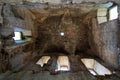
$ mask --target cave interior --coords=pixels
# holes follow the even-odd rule
[[[118,0],[113,1],[105,0],[106,1],[98,0],[100,1],[92,0],[84,0],[86,1],[78,0],[52,0],[54,1],[48,0],[18,0],[12,1],[10,0],[5,2],[1,0],[0,3],[0,80],[120,80],[120,35],[119,37],[120,31],[120,8],[119,10],[120,1]]]

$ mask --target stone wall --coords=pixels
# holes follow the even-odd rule
[[[0,4],[0,26],[3,22],[2,11],[2,4]]]
[[[1,53],[2,44],[1,39],[0,42],[0,51]]]
[[[118,0],[104,0],[106,1],[100,0],[24,0],[26,1],[36,3],[44,3],[57,4],[64,4],[75,3],[79,4],[80,3],[86,3],[84,2],[89,3],[101,3],[109,1],[114,1],[118,3],[120,1]]]
[[[21,4],[25,1],[35,3],[44,3],[57,4],[64,4],[75,3],[79,3],[77,4],[86,2],[93,3],[101,3],[109,1],[114,1],[118,3],[120,3],[120,1],[118,0],[0,0],[0,3],[16,3]]]
[[[45,42],[37,43],[44,48],[49,48],[51,48],[47,50],[51,50],[51,49],[55,50],[57,46],[60,50],[66,50],[66,52],[72,54],[70,53],[75,54],[75,51],[78,50],[80,51],[85,50],[90,46],[94,54],[101,58],[102,60],[111,65],[117,67],[118,65],[118,56],[120,51],[118,41],[120,44],[120,38],[118,34],[120,33],[118,30],[120,30],[120,29],[117,24],[118,23],[117,20],[111,21],[107,23],[104,23],[100,25],[97,24],[97,20],[90,15],[89,16],[85,16],[87,15],[89,11],[85,13],[83,12],[87,10],[86,8],[78,10],[78,8],[70,9],[60,9],[58,12],[57,9],[53,10],[48,10],[50,9],[46,8],[43,10],[36,9],[36,10],[32,8],[31,10],[29,7],[29,10],[25,8],[26,9],[22,10],[25,11],[25,14],[18,14],[23,11],[21,10],[17,12],[17,8],[15,9],[14,6],[12,10],[9,4],[3,7],[3,10],[4,18],[8,27],[19,25],[21,20],[23,20],[24,23],[26,20],[26,25],[31,27],[33,31],[32,31],[35,36],[37,31],[38,31],[38,42],[42,39],[45,41],[44,38],[48,41]],[[39,3],[50,3],[54,4],[65,3],[69,3],[72,1],[68,0],[64,1],[60,0],[43,0],[45,1],[40,0],[43,1]],[[97,4],[100,1],[96,0],[82,0],[80,1],[76,0],[72,0],[74,4],[75,3],[89,2],[93,2],[96,1]],[[21,3],[23,1],[21,0],[9,0],[5,2],[17,3]],[[5,34],[8,33],[8,37],[10,34],[11,38],[10,36],[11,39],[13,37],[12,32],[14,31],[8,31],[6,30]],[[64,32],[66,36],[62,36],[61,37],[60,32]],[[89,22],[89,17],[90,17],[92,21],[92,26],[91,24],[90,26],[91,22]],[[90,41],[88,45],[88,35],[89,33],[89,38],[91,42]],[[36,0],[33,1],[29,0],[29,2],[37,2],[37,0],[35,1]],[[0,2],[4,2],[6,1],[2,0]],[[92,32],[87,32],[90,30]],[[13,13],[12,11],[16,10]],[[26,15],[25,17],[22,15]],[[88,29],[88,26],[89,27],[91,28]],[[15,23],[16,21],[17,23],[17,24]],[[51,42],[49,42],[50,39]],[[47,13],[49,14],[44,14]],[[14,15],[17,14],[19,15]],[[27,50],[28,51],[31,49]],[[52,48],[51,46],[52,44]]]
[[[19,3],[23,2],[23,0],[0,0],[0,3]]]
[[[44,49],[45,51],[52,52],[62,52],[66,54],[75,54],[76,51],[84,51],[89,48],[88,42],[88,38],[87,31],[88,33],[88,28],[85,24],[84,21],[86,16],[89,11],[87,12],[83,12],[85,11],[80,9],[82,8],[71,8],[69,9],[64,8],[60,9],[55,9],[45,10],[45,13],[42,12],[42,10],[39,10],[39,14],[35,15],[38,17],[33,25],[37,27],[36,31],[38,35],[37,39],[37,45],[39,46],[40,50]],[[61,32],[65,33],[64,34],[62,37]],[[44,14],[44,17],[40,17],[43,16]],[[31,11],[36,11],[34,10],[33,10]],[[44,47],[45,45],[45,49]],[[48,16],[49,15],[51,16]]]
[[[93,52],[98,56],[104,61],[110,65],[115,66],[113,67],[118,67],[118,58],[119,60],[118,53],[119,53],[118,48],[119,48],[118,45],[118,31],[119,29],[118,22],[119,21],[115,20],[108,22],[98,25],[97,22],[97,20],[95,19],[93,19],[92,34],[92,44],[91,42]]]

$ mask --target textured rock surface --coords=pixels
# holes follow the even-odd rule
[[[118,3],[120,3],[120,1],[118,0],[0,0],[0,3],[7,3],[16,4],[14,3],[18,4],[22,4],[27,1],[27,2],[38,3],[43,3],[56,4],[65,4],[76,3],[80,4],[78,3],[85,3],[83,2],[92,3],[101,3],[109,1],[114,1]]]
[[[3,22],[2,11],[2,4],[0,4],[0,26],[1,26]]]
[[[19,27],[28,29],[32,29],[33,36],[36,41],[36,46],[35,48],[40,50],[40,53],[49,52],[62,52],[66,54],[74,54],[77,52],[85,52],[92,49],[93,52],[97,54],[97,56],[98,56],[104,60],[106,58],[107,58],[109,62],[110,57],[111,58],[113,58],[113,60],[110,64],[114,62],[116,62],[116,63],[112,64],[115,66],[117,65],[117,56],[118,56],[117,47],[113,48],[113,46],[114,44],[116,46],[118,41],[116,41],[117,37],[118,36],[115,36],[117,31],[116,31],[113,33],[112,33],[114,30],[117,30],[117,28],[111,27],[117,24],[117,21],[115,24],[111,22],[109,22],[108,25],[106,25],[107,23],[102,25],[103,26],[102,28],[97,24],[96,15],[97,12],[92,10],[96,10],[96,8],[90,7],[91,8],[86,7],[76,8],[66,8],[56,9],[52,8],[48,9],[48,8],[43,9],[39,8],[32,8],[28,6],[27,8],[23,6],[12,6],[12,9],[10,5],[4,5],[4,11],[3,9],[5,20],[5,21],[9,21],[4,23],[7,24],[11,24],[12,26],[13,27],[18,25]],[[26,24],[21,25],[21,21],[25,22]],[[102,48],[103,46],[105,47],[101,50],[99,46],[101,45]],[[65,33],[63,34],[65,35],[61,36],[61,32]],[[111,25],[110,30],[108,28],[109,25]],[[21,11],[25,12],[21,14],[20,13]],[[18,19],[20,19],[16,22],[13,22]],[[110,49],[111,51],[107,51],[107,49]],[[107,37],[108,34],[111,37]],[[116,38],[112,38],[113,35]],[[112,54],[111,50],[112,51],[114,52]],[[100,39],[101,41],[99,41],[99,37]],[[111,41],[107,41],[107,39],[109,40]],[[106,52],[106,55],[102,55],[105,54]],[[100,42],[102,41],[103,39],[103,42]],[[109,54],[107,54],[107,53],[111,53]],[[108,57],[107,57],[108,55],[110,56]],[[92,23],[93,20],[93,25]],[[105,28],[104,27],[106,24]],[[112,45],[112,46],[108,46],[111,45]],[[95,48],[96,50],[93,49]],[[97,27],[98,25],[98,29]],[[90,34],[91,32],[91,36]]]
[[[36,74],[32,74],[32,72],[30,71],[25,72],[27,71],[22,71],[18,73],[14,73],[5,78],[6,77],[1,78],[4,80],[14,80],[12,79],[19,80],[40,80],[38,79],[43,80],[57,80],[55,79],[60,80],[89,80],[87,79],[92,80],[96,80],[98,79],[94,77],[90,74],[86,72],[82,72],[81,70],[81,72],[73,73],[65,73],[57,75],[50,75],[49,72],[41,72]]]
[[[13,37],[13,32],[12,28],[6,27],[8,28],[4,28],[0,29],[0,33],[2,38],[9,38]]]
[[[101,59],[103,59],[106,63],[110,63],[111,65],[118,66],[118,53],[119,53],[118,49],[119,47],[117,46],[118,42],[118,34],[117,34],[119,29],[117,28],[119,28],[117,24],[117,20],[112,21],[99,25],[95,24],[97,23],[93,18],[93,22],[92,35],[94,37],[90,37],[92,38],[92,42],[94,43],[90,44],[94,47],[92,47],[93,51],[98,51],[96,52],[95,52],[97,56],[101,57]]]
[[[37,26],[36,33],[37,31],[37,36],[38,36],[36,40],[39,45],[38,45],[40,49],[44,48],[45,51],[51,52],[55,52],[59,51],[64,52],[71,54],[75,54],[75,51],[83,51],[89,48],[88,41],[88,26],[84,25],[87,23],[82,22],[82,18],[84,22],[85,14],[86,16],[88,12],[84,12],[84,10],[78,9],[72,8],[74,9],[58,9],[57,11],[55,10],[54,9],[49,11],[50,10],[44,10],[49,13],[44,13],[39,12],[40,14],[35,15],[38,16],[38,19],[36,19],[35,24],[36,28]],[[65,35],[61,36],[61,32],[65,33],[63,34]],[[51,14],[51,16],[46,16],[50,14]],[[44,16],[42,17],[41,17],[43,13]],[[46,46],[45,48],[42,46]]]
[[[97,8],[93,6],[96,3],[109,1],[107,0],[106,1],[100,0],[46,0],[27,0],[27,1],[31,2],[29,3],[27,2],[23,5],[16,5],[13,3],[21,4],[22,1],[26,1],[26,0],[10,0],[6,0],[8,4],[4,4],[1,12],[0,17],[3,17],[3,25],[4,26],[0,25],[0,38],[2,34],[2,38],[3,42],[7,43],[11,42],[13,35],[13,28],[17,27],[30,30],[32,29],[33,41],[32,43],[22,44],[19,45],[5,46],[3,48],[0,52],[0,73],[9,69],[17,73],[6,73],[7,77],[3,75],[1,76],[0,77],[1,80],[27,80],[25,79],[32,80],[39,80],[37,79],[46,80],[56,80],[56,78],[59,80],[97,80],[97,78],[92,76],[93,75],[89,74],[85,67],[80,60],[78,56],[74,56],[70,54],[74,54],[82,55],[80,54],[90,53],[93,57],[95,55],[101,59],[112,67],[118,67],[118,62],[119,58],[118,55],[120,55],[120,36],[119,38],[120,29],[117,20],[110,21],[99,25],[97,22],[96,16],[97,12],[96,13]],[[41,68],[41,67],[35,64],[37,60],[40,55],[44,55],[45,51],[46,52],[50,53],[48,55],[56,56],[57,55],[58,56],[60,52],[64,54],[69,55],[71,66],[71,71],[75,72],[76,73],[67,72],[69,73],[54,75],[56,76],[50,75],[48,74],[52,73],[53,74],[58,74],[54,72],[56,65],[57,58],[53,60],[52,67],[51,65],[50,69],[46,66],[45,68]],[[103,80],[110,80],[112,79],[119,80],[119,77],[115,75],[108,78],[106,77],[98,77],[98,79]],[[62,5],[47,5],[50,3],[51,4],[64,4]],[[50,73],[44,71],[45,70],[51,70]],[[48,3],[48,4],[38,4],[39,2],[42,3]],[[72,4],[73,3],[83,3],[78,5],[76,4]],[[6,1],[0,0],[0,2],[4,2]],[[56,55],[52,53],[57,52]],[[36,4],[31,3],[32,2],[35,2]],[[61,33],[65,33],[62,36]],[[112,0],[115,1],[120,1],[118,0]],[[71,5],[64,5],[66,4],[70,4]],[[13,4],[12,6],[9,4]],[[80,71],[82,72],[77,72]]]
[[[71,56],[69,57],[70,65],[70,70],[73,72],[84,71],[88,71],[86,67],[84,65],[80,59],[80,57],[78,56]]]
[[[8,4],[4,4],[3,7],[2,14],[3,12],[4,21],[3,19],[4,24],[3,24],[1,28],[0,26],[0,34],[3,39],[12,39],[13,35],[13,31],[14,33],[13,29],[13,25],[14,21],[15,21],[13,12],[11,10],[11,6]]]
[[[0,40],[0,52],[2,47],[2,42]]]
[[[104,0],[106,1],[100,0],[25,0],[27,1],[35,3],[44,3],[57,4],[63,4],[76,3],[86,3],[84,2],[91,3],[101,3],[109,1],[110,0]],[[112,0],[110,1],[114,1],[118,3],[119,3],[119,0]]]
[[[117,76],[116,75],[106,76],[102,77],[104,76],[96,77],[95,77],[92,75],[90,73],[81,71],[76,73],[69,73],[69,72],[61,74],[55,75],[50,75],[49,72],[41,72],[34,74],[30,71],[22,71],[20,72],[10,74],[12,73],[10,72],[8,72],[4,74],[3,73],[1,77],[0,75],[0,80],[57,80],[55,79],[60,80],[120,80],[120,78]]]
[[[19,3],[23,1],[24,0],[0,0],[1,3]]]

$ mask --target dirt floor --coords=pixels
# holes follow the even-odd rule
[[[0,76],[0,80],[120,80],[120,77],[116,76],[117,75],[106,76],[102,77],[104,76],[100,76],[96,77],[86,72],[80,71],[81,72],[72,73],[66,72],[68,73],[61,73],[54,75],[50,75],[50,73],[46,71],[37,73],[33,73],[32,71],[22,71],[15,73],[13,73],[9,71],[7,71],[7,72],[1,75]]]

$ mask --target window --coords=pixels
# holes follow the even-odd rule
[[[118,5],[112,2],[108,2],[106,3],[100,4],[97,11],[97,19],[99,24],[104,23],[109,21],[114,20],[118,18]]]
[[[70,69],[70,65],[69,61],[68,56],[59,56],[57,62],[57,67],[56,71],[69,71]]]
[[[96,75],[107,75],[105,74],[109,75],[113,73],[108,69],[95,60],[93,59],[88,59],[84,58],[86,59],[81,59],[81,60],[90,72],[91,74]]]
[[[116,5],[117,6],[113,6],[113,7],[109,9],[109,20],[113,20],[118,18],[118,6]]]
[[[28,41],[31,41],[32,35],[30,30],[23,29],[21,28],[15,27],[14,30],[14,35],[13,39],[14,39],[16,44],[19,44],[24,43]]]
[[[14,32],[14,36],[15,34],[14,38],[13,36],[14,40],[22,40],[21,35],[22,37],[21,32]]]

